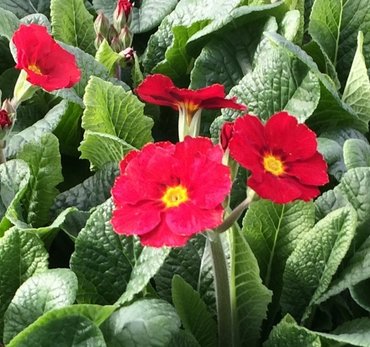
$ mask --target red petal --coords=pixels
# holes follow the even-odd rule
[[[177,89],[170,78],[164,75],[160,74],[152,74],[154,75],[147,76],[143,82],[137,87],[135,91],[138,96],[144,101],[150,103],[163,106],[169,106],[177,109],[178,100],[172,96],[169,92],[173,88]]]
[[[122,174],[124,173],[129,162],[139,154],[139,151],[135,150],[130,150],[132,151],[128,152],[120,163],[119,165],[120,169],[120,173]]]
[[[305,201],[309,201],[315,198],[320,195],[320,191],[317,187],[313,186],[306,185],[302,185],[300,186],[301,192],[301,196],[298,198]]]
[[[191,236],[192,235],[206,230],[214,228],[221,224],[222,220],[223,213],[223,209],[221,205],[219,205],[213,209],[203,209],[199,208],[191,203],[183,203],[179,207],[168,209],[165,213],[165,218],[169,228],[170,228],[173,233],[184,236],[185,235]]]
[[[238,110],[243,111],[244,111],[248,108],[244,105],[240,104],[236,102],[236,97],[235,97],[231,99],[219,98],[214,98],[204,99],[200,104],[200,108],[205,109],[212,109],[229,108]]]
[[[161,213],[160,207],[156,204],[152,202],[146,202],[141,204],[133,205],[125,205],[113,211],[111,222],[114,229],[116,233],[128,235],[139,235],[150,232],[152,230],[160,223],[161,217],[160,215]]]
[[[172,247],[180,247],[186,245],[187,241],[189,240],[191,236],[181,236],[172,232],[164,220],[153,230],[153,231],[140,236],[141,243],[145,246],[156,247],[161,247],[165,246]]]
[[[303,124],[299,124],[296,118],[285,112],[281,112],[272,116],[267,122],[265,126],[265,133],[267,144],[269,149],[276,153],[284,154],[284,161],[286,162],[305,159],[313,156],[317,150],[317,145],[316,134]]]
[[[329,180],[327,172],[327,165],[322,155],[317,152],[314,156],[303,161],[297,161],[290,163],[287,172],[287,174],[291,176],[295,176],[298,180],[304,184],[311,185],[322,185],[327,184]]]
[[[225,122],[222,127],[220,135],[220,143],[223,150],[226,151],[232,138],[234,130],[234,122]]]

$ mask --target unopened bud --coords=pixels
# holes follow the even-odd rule
[[[12,121],[7,111],[3,109],[1,109],[0,112],[0,128],[3,129],[8,128],[12,125]]]
[[[224,152],[228,149],[230,141],[233,135],[234,129],[234,123],[232,122],[225,122],[222,128],[220,135],[220,142],[221,146],[224,151]]]
[[[134,60],[135,52],[132,47],[128,47],[119,53],[124,59],[125,62],[129,64]]]
[[[95,37],[94,44],[96,49],[99,49],[100,45],[102,44],[105,39],[101,34],[97,34],[96,39]]]
[[[111,40],[111,44],[110,45],[113,51],[117,52],[117,53],[121,52],[124,48],[121,41],[117,35],[116,37],[115,37]]]
[[[118,0],[116,7],[113,14],[113,24],[115,28],[119,33],[123,27],[127,25],[129,26],[131,24],[132,18],[132,12],[133,4],[128,0]]]
[[[109,34],[110,24],[109,19],[102,13],[104,12],[100,12],[96,18],[94,24],[94,26],[95,32],[97,36],[100,35],[107,39]]]
[[[131,31],[128,26],[124,26],[126,27],[123,27],[119,34],[119,39],[121,42],[124,50],[125,49],[131,47],[133,39],[133,35]]]

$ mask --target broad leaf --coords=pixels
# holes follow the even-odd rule
[[[50,6],[50,0],[31,0],[33,1],[27,0],[0,0],[0,7],[9,11],[10,11],[20,18],[27,16],[29,14],[38,13],[42,13],[48,15]]]
[[[370,299],[368,293],[369,293],[370,283],[370,275],[366,280],[362,281],[350,288],[350,292],[352,297],[359,306],[370,312]]]
[[[51,340],[53,345],[61,347],[86,347],[90,346],[99,347],[107,347],[103,335],[99,329],[92,321],[81,314],[73,312],[66,308],[52,310],[46,313],[25,329],[12,340],[7,346],[12,347],[21,347],[38,346],[43,347],[50,346]]]
[[[4,342],[7,343],[14,337],[46,312],[56,308],[72,305],[75,301],[77,289],[77,279],[73,272],[67,269],[53,269],[33,276],[21,285],[8,307],[4,317]]]
[[[25,161],[30,167],[31,174],[28,188],[22,201],[27,215],[26,222],[34,227],[44,226],[49,221],[50,215],[50,208],[54,199],[58,193],[56,186],[63,181],[63,177],[61,173],[61,160],[59,150],[59,146],[57,138],[51,134],[45,134],[38,143],[29,143],[23,146],[22,150],[17,154],[17,158]]]
[[[262,322],[266,317],[267,309],[272,297],[272,292],[265,287],[262,283],[260,272],[257,261],[249,245],[244,237],[239,230],[233,229],[230,235],[231,261],[231,276],[230,281],[232,310],[235,312],[235,320],[234,324],[236,329],[235,345],[241,345],[256,346],[259,339],[261,330]]]
[[[108,42],[104,39],[104,40],[99,47],[96,53],[96,60],[107,68],[108,71],[112,74],[116,65],[116,63],[123,59],[123,57],[119,54],[114,51],[110,46]]]
[[[329,287],[333,277],[349,248],[355,233],[356,227],[356,213],[352,208],[346,207],[335,211],[331,213],[317,223],[314,227],[300,242],[288,259],[286,265],[283,277],[283,287],[281,301],[283,311],[291,314],[298,319],[306,320],[310,316],[312,308],[320,299]]]
[[[101,326],[108,346],[113,347],[125,346],[146,347],[154,347],[169,346],[172,336],[177,333],[180,327],[180,320],[172,306],[166,302],[156,299],[144,300],[137,301],[130,305],[123,307],[116,312]]]
[[[344,143],[343,152],[344,158],[344,162],[348,170],[353,168],[362,167],[370,167],[370,145],[366,142],[362,140],[356,139],[349,139]]]
[[[35,274],[47,270],[48,266],[48,254],[41,240],[34,234],[25,232],[21,232],[14,228],[6,233],[4,237],[0,239],[0,336],[2,336],[3,326],[3,316],[16,291],[22,283]]]
[[[130,92],[126,92],[123,88],[119,87],[95,77],[92,77],[88,84],[84,98],[85,109],[82,120],[82,127],[87,130],[110,136],[117,139],[116,143],[126,143],[126,147],[122,145],[122,152],[125,153],[133,148],[141,148],[143,145],[152,140],[151,133],[151,129],[153,125],[153,121],[148,117],[143,114],[144,110],[144,105]],[[96,147],[94,148],[95,156],[91,153],[92,148],[84,141],[81,145],[82,158],[89,159],[100,154],[106,156],[107,152],[102,148]]]
[[[207,306],[201,298],[198,292],[193,289],[191,285],[186,282],[182,277],[175,275],[172,280],[172,297],[174,305],[185,329],[191,333],[197,340],[202,347],[213,347],[217,345],[217,325],[209,311],[207,310]]]
[[[0,36],[5,36],[9,41],[13,35],[14,31],[18,28],[19,24],[19,20],[18,19],[14,14],[14,13],[5,9],[4,8],[1,4],[2,1],[0,0]]]
[[[51,15],[52,31],[54,38],[72,46],[78,47],[88,53],[93,54],[95,53],[94,41],[95,37],[95,33],[93,25],[93,16],[87,11],[83,0],[51,0],[50,10],[51,8]]]
[[[137,242],[132,238],[122,238],[112,230],[110,222],[113,206],[111,200],[107,200],[104,204],[100,205],[91,216],[87,222],[85,227],[79,234],[75,242],[75,250],[71,258],[71,269],[76,273],[79,283],[78,301],[82,303],[113,304],[125,290],[136,258],[140,252]]]
[[[126,290],[121,297],[117,300],[116,304],[122,305],[131,301],[134,297],[137,294],[144,290],[149,283],[150,279],[155,275],[163,264],[166,258],[170,252],[170,248],[162,247],[164,248],[158,248],[144,247],[136,261],[135,265],[132,270],[129,282],[127,284]]]

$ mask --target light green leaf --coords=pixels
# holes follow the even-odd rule
[[[113,140],[108,140],[107,145],[115,139],[117,139],[115,148],[121,143],[121,149],[124,154],[129,150],[135,148],[140,148],[148,142],[152,141],[151,130],[153,123],[152,119],[144,115],[144,104],[139,101],[131,92],[125,92],[123,88],[119,87],[95,77],[92,77],[87,86],[84,98],[85,109],[82,120],[82,127],[87,130],[105,135],[111,136]],[[85,139],[82,143],[80,149],[82,153],[81,157],[89,160],[100,155],[106,156],[109,152],[102,148],[94,147],[95,155],[91,152],[92,148]],[[104,142],[104,138],[100,137],[99,141]],[[90,161],[94,162],[94,158]]]
[[[97,52],[96,53],[96,60],[100,63],[106,67],[111,74],[114,70],[116,63],[123,59],[123,57],[119,54],[114,51],[113,50],[105,39],[99,47]]]
[[[6,147],[6,153],[7,157],[14,157],[23,147],[26,143],[35,142],[39,142],[44,134],[53,132],[56,128],[62,118],[66,113],[68,109],[68,104],[66,101],[62,101],[51,109],[43,118],[32,125],[19,132],[11,137]]]
[[[31,277],[21,285],[8,307],[4,317],[4,341],[6,344],[19,333],[41,316],[46,312],[56,308],[72,305],[75,301],[78,284],[77,279],[73,272],[67,269],[52,269]]]
[[[131,273],[130,279],[127,285],[126,290],[121,297],[117,300],[116,304],[122,305],[132,300],[136,294],[140,293],[148,284],[150,280],[158,271],[163,264],[171,249],[166,247],[158,248],[144,247],[139,256]]]
[[[51,33],[51,25],[49,19],[44,14],[40,13],[36,13],[25,16],[19,21],[27,25],[32,23],[35,24],[42,25],[46,27],[49,33]]]
[[[27,0],[28,1],[22,0],[0,0],[0,7],[9,11],[13,13],[19,18],[26,16],[33,13],[42,13],[46,15],[49,15],[50,0],[31,0],[33,1]]]
[[[52,33],[55,38],[56,39],[73,46],[78,47],[88,53],[93,54],[95,53],[94,41],[95,37],[95,33],[93,25],[93,16],[87,11],[83,0],[51,0],[50,8],[51,12]]]
[[[349,139],[344,143],[343,152],[344,158],[344,162],[348,170],[353,168],[362,167],[370,167],[370,145],[366,142],[362,140],[356,139]]]
[[[6,233],[4,237],[0,239],[0,336],[2,336],[3,326],[3,316],[16,291],[22,283],[35,274],[47,270],[48,266],[48,254],[41,240],[34,234],[26,232],[20,232],[15,229],[11,229]]]
[[[78,235],[75,242],[75,250],[71,258],[71,269],[76,273],[79,283],[78,301],[82,303],[113,304],[125,290],[133,267],[136,259],[141,252],[136,240],[130,237],[121,237],[113,231],[110,222],[113,207],[112,200],[106,200],[108,201],[98,207],[88,220],[84,228]]]
[[[14,13],[3,8],[2,8],[1,4],[1,0],[0,1],[0,36],[4,36],[5,37],[9,40],[11,40],[13,34],[18,27],[19,25],[19,21],[18,19]]]
[[[182,277],[175,275],[172,280],[172,297],[174,305],[179,315],[185,330],[190,332],[197,340],[202,347],[213,347],[217,345],[217,327],[216,323],[208,310],[206,305],[200,296],[198,292],[193,289],[191,285],[186,282]]]
[[[252,346],[257,345],[260,336],[262,321],[266,318],[267,308],[272,298],[272,292],[265,287],[262,283],[260,272],[257,261],[250,247],[245,238],[238,230],[234,229],[230,234],[231,262],[230,282],[232,310],[235,312],[235,322],[236,328],[235,345],[245,345]]]
[[[116,312],[101,326],[108,346],[113,347],[127,346],[144,347],[158,347],[169,346],[172,336],[178,332],[180,327],[180,320],[172,306],[168,303],[164,301],[156,299],[144,300],[137,301],[130,305],[122,308]]]
[[[4,235],[4,233],[11,225],[8,217],[12,214],[22,213],[20,202],[26,192],[30,177],[30,170],[26,163],[20,160],[12,160],[0,165],[0,214],[1,218],[0,227],[0,237]]]
[[[210,85],[217,83],[224,85],[227,92],[234,86],[249,72],[253,69],[253,63],[257,48],[260,44],[264,31],[277,31],[277,24],[275,18],[267,19],[262,19],[245,26],[217,36],[205,46],[195,61],[191,74],[191,88],[195,89]],[[235,40],[237,34],[239,39]]]
[[[300,201],[284,205],[278,204],[265,200],[261,200],[251,204],[243,221],[243,233],[258,262],[262,280],[267,287],[272,290],[274,294],[272,307],[270,305],[270,312],[277,310],[282,288],[282,279],[286,261],[299,242],[311,229],[315,222],[314,207],[313,203],[307,203]]]
[[[286,265],[283,277],[283,287],[281,299],[281,303],[283,311],[291,314],[298,319],[306,320],[310,315],[313,306],[318,303],[325,292],[329,287],[333,277],[350,246],[352,240],[355,234],[356,226],[356,213],[350,206],[337,210],[331,213],[317,223],[314,227],[300,242],[288,259]]]
[[[82,211],[88,211],[92,208],[105,202],[111,195],[110,191],[112,187],[115,178],[118,174],[119,171],[117,165],[112,164],[108,164],[92,176],[88,178],[80,184],[62,193],[57,196],[52,207],[52,210],[59,213],[68,207],[73,206]],[[89,199],[85,199],[88,195]]]
[[[83,315],[69,311],[67,307],[60,309],[55,309],[46,313],[25,329],[10,342],[6,347],[27,347],[31,346],[46,347],[50,346],[50,343],[59,347],[87,347],[91,346],[98,347],[107,347],[103,335],[97,326],[90,320]]]
[[[362,32],[359,31],[357,41],[357,48],[351,68],[342,97],[343,101],[352,107],[364,121],[370,121],[370,82],[363,53],[363,46],[364,36]],[[370,22],[369,24],[369,30],[370,28]],[[370,66],[370,60],[368,62]]]
[[[61,161],[58,140],[53,134],[48,133],[43,135],[38,143],[33,142],[24,145],[21,151],[17,153],[17,158],[25,161],[30,167],[31,174],[28,188],[22,201],[27,215],[26,222],[34,227],[44,226],[49,221],[50,215],[50,208],[58,192],[56,186],[63,181],[63,177],[61,173]]]

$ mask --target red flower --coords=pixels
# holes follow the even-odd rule
[[[121,174],[116,180],[112,190],[112,194],[115,208],[111,222],[115,231],[120,234],[139,236],[143,245],[155,247],[170,246],[183,246],[192,235],[217,226],[222,222],[223,209],[221,204],[230,190],[231,184],[229,169],[221,164],[222,154],[221,148],[212,144],[209,138],[196,138],[186,137],[184,141],[175,145],[169,142],[154,143],[144,146],[142,150],[130,152],[120,163]]]
[[[220,137],[220,143],[223,150],[226,151],[228,148],[233,135],[234,129],[234,123],[232,122],[225,122],[221,130]]]
[[[123,12],[127,21],[132,11],[133,4],[128,0],[118,0],[117,7],[116,6],[117,16],[120,16],[122,13]]]
[[[317,150],[316,134],[303,124],[298,124],[297,119],[285,112],[281,112],[272,116],[264,126],[258,118],[250,115],[246,115],[236,120],[234,127],[234,134],[230,144],[230,150],[232,157],[244,167],[252,172],[247,184],[263,198],[269,199],[277,203],[286,203],[298,199],[307,201],[319,195],[318,186],[328,183],[327,165],[322,156]]]
[[[8,127],[10,127],[12,124],[12,122],[7,111],[3,109],[1,109],[0,112],[0,128],[2,129]]]
[[[17,49],[17,63],[16,68],[25,70],[28,76],[27,79],[31,84],[39,86],[48,91],[53,91],[57,89],[67,88],[71,87],[80,80],[80,72],[76,64],[75,57],[60,46],[48,33],[44,26],[34,24],[26,25],[22,24],[14,34],[12,40]]]

